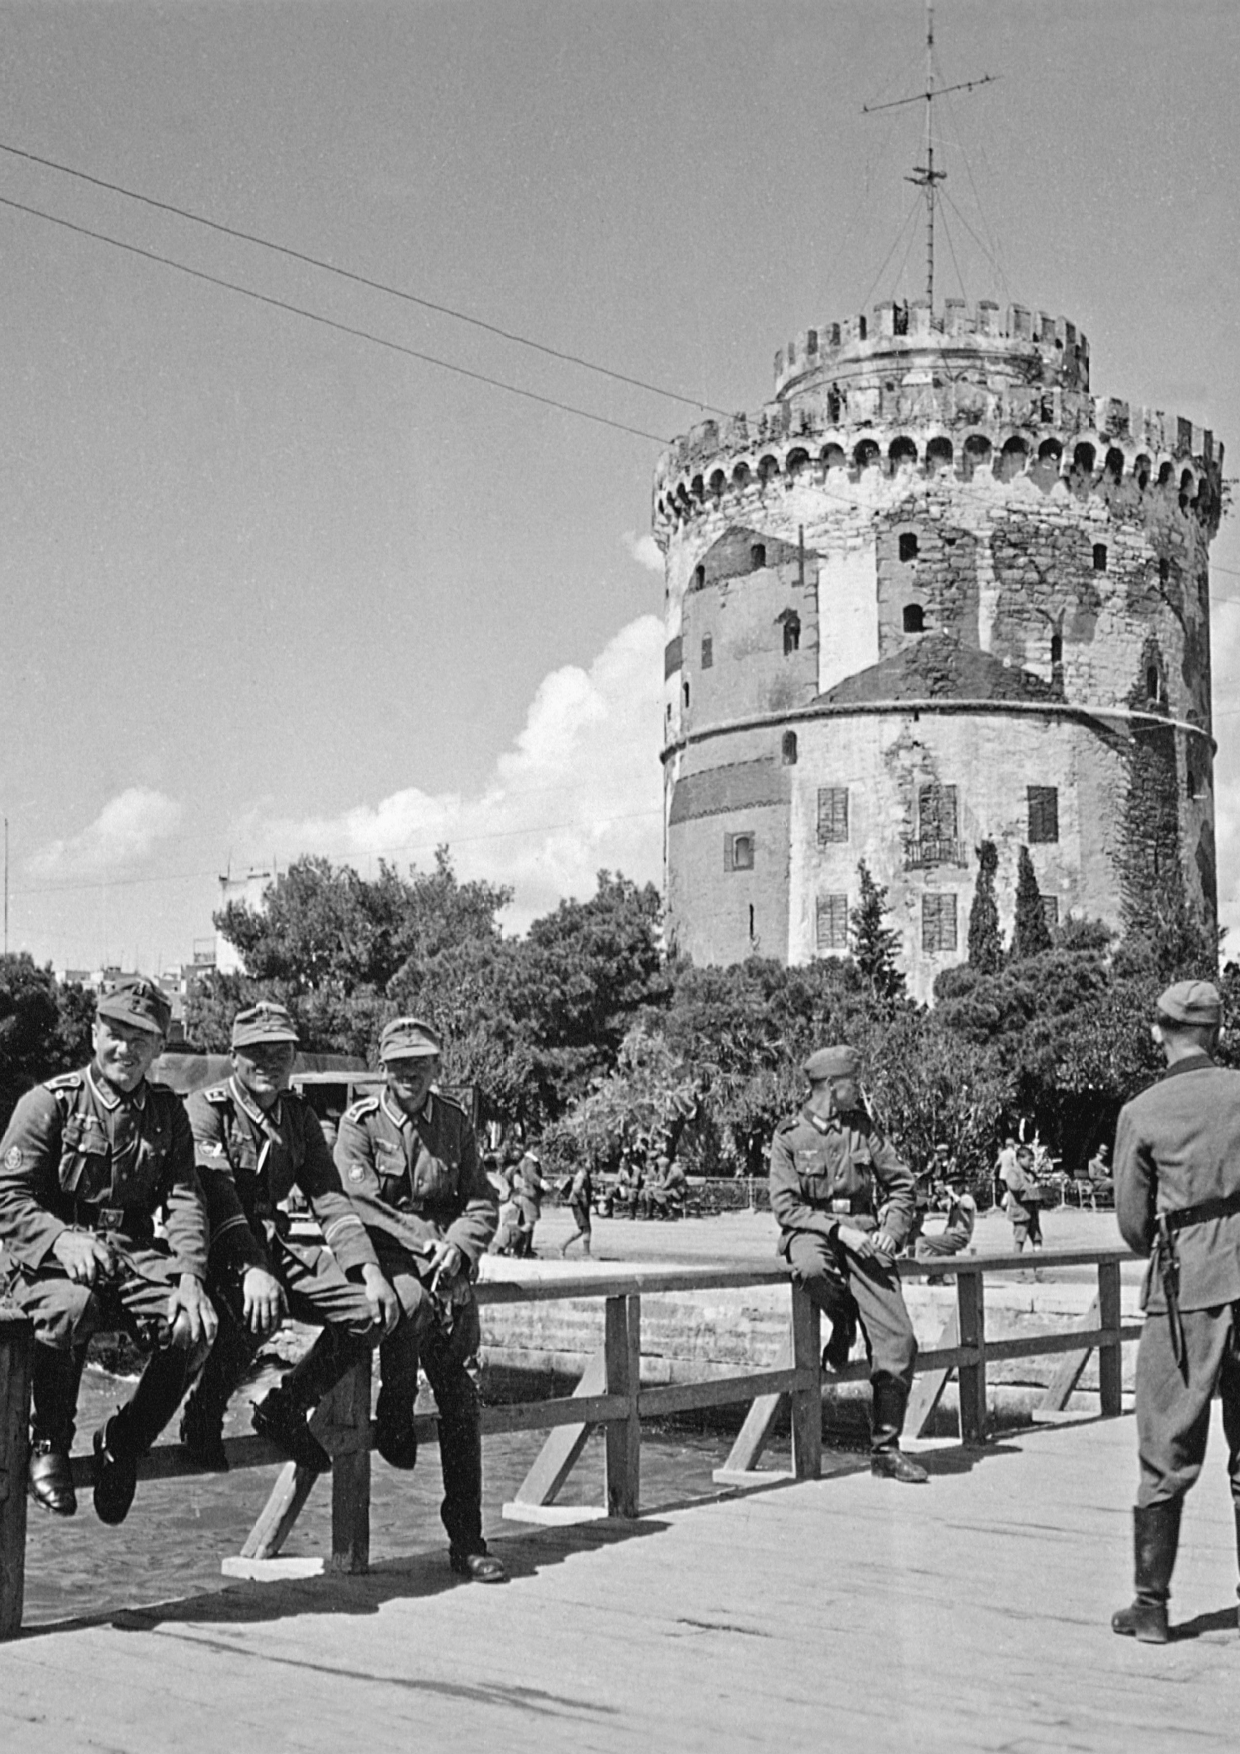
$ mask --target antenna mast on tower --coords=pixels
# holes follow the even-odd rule
[[[948,86],[935,86],[933,0],[926,0],[926,66],[925,91],[887,103],[862,107],[862,114],[872,114],[921,102],[925,103],[925,164],[914,167],[914,173],[905,179],[924,191],[926,210],[926,237],[927,253],[926,296],[932,310],[934,301],[936,185],[946,179],[946,172],[934,166],[933,105],[936,99],[957,91],[971,91],[997,79],[988,73],[977,79]]]

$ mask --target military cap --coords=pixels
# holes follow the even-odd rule
[[[406,1058],[438,1056],[441,1052],[441,1042],[437,1031],[425,1021],[414,1017],[407,1016],[394,1019],[385,1025],[380,1038],[379,1057],[382,1062]]]
[[[155,983],[144,977],[136,976],[121,979],[99,994],[95,1015],[158,1035],[166,1035],[171,1017],[171,1005],[165,994]]]
[[[1201,980],[1177,982],[1163,992],[1157,1002],[1157,1015],[1175,1024],[1199,1026],[1213,1026],[1221,1023],[1222,1003],[1218,990],[1213,983]]]
[[[804,1064],[805,1075],[812,1084],[833,1077],[856,1077],[860,1069],[860,1059],[855,1050],[846,1045],[838,1044],[815,1051]]]
[[[299,1042],[299,1033],[287,1008],[278,1002],[264,1000],[237,1012],[232,1023],[231,1045],[234,1049],[262,1043]]]

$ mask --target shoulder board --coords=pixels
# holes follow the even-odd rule
[[[378,1096],[368,1096],[358,1100],[346,1111],[343,1118],[352,1121],[361,1120],[365,1115],[376,1112],[381,1104]]]
[[[201,1094],[206,1101],[219,1105],[225,1105],[231,1103],[231,1093],[227,1084],[225,1083],[202,1089]]]
[[[442,1105],[446,1108],[454,1111],[461,1116],[467,1118],[464,1105],[456,1098],[436,1090],[434,1094],[435,1102]]]
[[[76,1072],[62,1074],[46,1081],[43,1087],[51,1091],[80,1089],[84,1083],[84,1075]]]
[[[780,1123],[776,1130],[778,1134],[786,1133],[793,1131],[802,1124],[800,1115],[798,1115],[788,1117]]]

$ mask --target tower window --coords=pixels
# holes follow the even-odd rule
[[[925,619],[922,605],[915,603],[904,605],[902,617],[903,629],[904,633],[921,633],[925,631]]]
[[[1050,658],[1053,666],[1061,664],[1063,655],[1063,640],[1061,635],[1057,633],[1052,636],[1050,644]]]
[[[908,562],[916,559],[919,551],[919,544],[917,535],[912,532],[902,532],[899,537],[899,559],[903,562]]]
[[[756,942],[755,907],[751,902],[748,907],[748,936],[751,942]]]
[[[724,848],[725,871],[753,870],[755,861],[755,836],[751,831],[725,835]]]
[[[848,899],[846,894],[827,894],[818,896],[816,903],[816,948],[819,954],[848,950]]]
[[[798,747],[796,733],[790,731],[783,734],[781,752],[783,765],[796,765],[798,758]]]
[[[919,788],[919,833],[922,841],[956,841],[958,837],[958,819],[957,786],[933,784]]]
[[[688,710],[690,703],[690,684],[686,679],[682,686],[683,709]]]
[[[1146,673],[1146,694],[1151,701],[1157,701],[1159,697],[1159,675],[1156,667],[1150,665]]]
[[[819,844],[847,843],[849,839],[849,791],[846,787],[820,787],[817,794],[817,839]]]
[[[1108,550],[1106,544],[1094,544],[1092,550],[1093,571],[1098,572],[1106,572],[1108,563]]]
[[[799,646],[801,627],[799,617],[795,612],[786,612],[784,617],[783,638],[783,651],[785,656],[791,655],[799,651]]]
[[[765,568],[767,564],[766,547],[762,542],[751,545],[750,554],[751,567],[756,570]]]
[[[1170,562],[1168,558],[1164,556],[1159,559],[1158,566],[1158,572],[1160,583],[1168,583],[1170,576]]]
[[[927,952],[954,952],[957,948],[957,896],[952,892],[926,893],[922,899],[922,949]]]
[[[693,580],[695,589],[701,589],[705,584],[705,568],[703,564],[699,564],[694,568]]]
[[[1054,895],[1042,895],[1041,900],[1045,921],[1048,929],[1053,935],[1059,926],[1059,898]]]
[[[704,635],[701,641],[701,669],[706,670],[713,667],[713,639],[711,635]]]
[[[1028,786],[1027,791],[1028,825],[1028,839],[1030,844],[1047,844],[1059,842],[1058,789],[1052,786]]]

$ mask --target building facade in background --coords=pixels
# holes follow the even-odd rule
[[[887,891],[911,992],[928,999],[937,972],[963,959],[980,842],[997,845],[1000,921],[1011,932],[1020,847],[1028,847],[1050,922],[1088,915],[1120,929],[1135,911],[1183,906],[1209,929],[1216,919],[1208,552],[1221,513],[1222,447],[1191,422],[1091,392],[1087,339],[1071,323],[1020,307],[947,300],[941,313],[924,303],[879,305],[873,314],[807,331],[776,356],[775,398],[755,415],[702,423],[663,454],[654,485],[654,533],[666,557],[665,894],[669,941],[700,963],[732,963],[755,953],[794,963],[846,952],[861,859]]]

